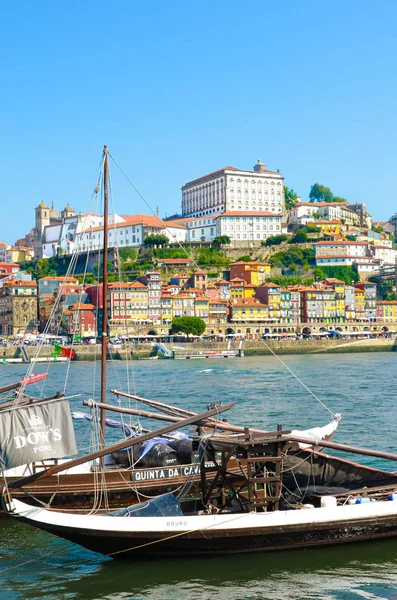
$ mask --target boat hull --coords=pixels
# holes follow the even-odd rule
[[[94,471],[82,472],[70,472],[62,473],[38,480],[12,492],[13,497],[33,506],[39,506],[45,504],[50,504],[52,509],[73,512],[91,512],[94,505],[98,508],[98,500],[101,488],[106,489],[104,508],[109,508],[115,509],[125,507],[142,501],[147,497],[152,497],[171,492],[178,492],[185,483],[191,483],[189,497],[194,497],[200,494],[200,468],[198,464],[190,464],[171,467],[161,467],[134,469],[106,469],[103,474]],[[242,485],[245,479],[237,462],[233,459],[229,463],[228,470],[232,479],[237,484]],[[217,471],[213,466],[213,476],[210,470],[206,475],[210,484]],[[8,483],[20,478],[17,476],[7,476]]]
[[[17,510],[23,520],[39,528],[80,545],[90,550],[115,558],[149,558],[231,554],[278,551],[357,542],[397,537],[397,503],[379,502],[374,510],[371,505],[359,505],[340,507],[331,510],[315,508],[271,513],[253,513],[234,515],[210,516],[206,515],[201,517],[133,518],[90,516],[92,527],[87,528],[87,522],[74,525],[73,517],[66,521],[67,515],[54,515],[42,518],[42,513],[49,512],[37,509],[37,514],[29,515],[18,502]],[[379,506],[395,504],[392,508]],[[160,524],[156,530],[156,521]]]

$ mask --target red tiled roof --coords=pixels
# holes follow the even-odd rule
[[[147,288],[147,286],[140,282],[136,281],[134,282],[112,282],[108,284],[109,289],[128,289]]]
[[[244,298],[241,298],[237,299],[232,299],[231,301],[231,305],[234,306],[256,306],[260,307],[262,306],[266,307],[269,305],[260,302],[260,301],[254,298],[248,298],[242,299]]]
[[[8,286],[12,287],[16,286],[23,287],[37,287],[37,283],[35,281],[15,280],[10,280],[5,282],[5,285]]]
[[[368,257],[360,255],[316,255],[316,259],[322,259],[327,258],[331,259],[344,258],[359,259],[363,259],[368,258]]]
[[[161,229],[166,229],[167,223],[162,221],[159,217],[152,215],[148,215],[139,214],[135,215],[122,215],[123,221],[115,224],[109,224],[109,232],[116,228],[116,229],[128,226],[141,225],[160,228]],[[98,231],[103,231],[103,225],[98,226],[91,227],[87,227],[80,233],[84,233]],[[173,224],[172,227],[184,229],[182,225]]]
[[[96,307],[93,304],[77,302],[69,306],[70,310],[92,310]]]
[[[230,266],[239,265],[255,265],[266,266],[270,266],[270,263],[266,262],[256,261],[238,261],[231,263]]]
[[[157,258],[156,261],[157,263],[172,264],[176,264],[181,265],[186,264],[195,262],[191,259],[175,258],[165,259]]]
[[[218,214],[217,212],[216,214],[206,215],[198,217],[184,217],[167,220],[165,221],[166,225],[168,223],[175,223],[182,224],[199,220],[207,220],[215,218]]]
[[[355,245],[366,246],[369,244],[366,242],[360,242],[347,240],[340,242],[322,241],[315,243],[314,246],[325,246],[323,245],[330,246],[336,246]]]
[[[327,283],[339,283],[344,284],[347,282],[338,279],[336,278],[325,278],[324,282],[325,281]]]
[[[54,280],[62,282],[78,283],[78,279],[77,279],[73,277],[65,277],[49,276],[45,276],[47,277],[40,278],[39,281],[46,280]]]
[[[314,224],[340,224],[343,222],[339,219],[334,219],[336,220],[318,220],[314,221]]]

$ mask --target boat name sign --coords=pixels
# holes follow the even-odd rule
[[[68,400],[59,401],[33,405],[2,412],[2,417],[0,421],[0,457],[3,469],[7,469],[37,461],[73,455],[77,453],[74,431]]]
[[[158,468],[147,470],[136,470],[131,473],[131,480],[135,482],[157,480],[195,475],[200,474],[200,468],[199,463],[195,465],[182,465],[169,468]],[[206,467],[215,469],[214,463],[206,462]]]

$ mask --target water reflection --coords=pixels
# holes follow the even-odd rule
[[[65,557],[44,557],[32,567],[31,578],[18,573],[11,589],[17,594],[14,598],[55,600],[61,598],[77,600],[164,600],[168,599],[195,600],[282,600],[323,599],[330,600],[341,598],[347,600],[361,598],[372,600],[397,599],[397,548],[394,541],[346,545],[342,547],[280,553],[169,561],[108,561],[74,547]],[[41,533],[43,539],[35,541],[41,543],[50,536]],[[57,552],[51,540],[48,547]]]

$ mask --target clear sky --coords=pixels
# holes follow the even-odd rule
[[[397,7],[395,0],[277,0],[246,1],[228,0],[173,1],[99,0],[17,0],[1,4],[0,63],[1,67],[0,122],[0,240],[12,243],[27,233],[34,224],[34,207],[42,200],[62,209],[68,201],[77,211],[87,211],[104,143],[152,206],[159,206],[162,217],[181,210],[181,185],[190,180],[228,165],[250,170],[260,157],[268,168],[281,171],[287,184],[306,200],[312,183],[330,186],[335,195],[366,203],[375,220],[387,219],[397,210],[393,179],[396,169],[397,46],[396,35]],[[117,213],[149,212],[140,199],[112,167],[113,195]]]

